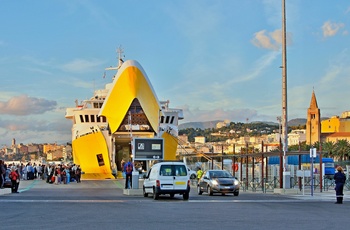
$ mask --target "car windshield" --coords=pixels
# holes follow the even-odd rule
[[[226,171],[211,171],[213,172],[209,172],[210,178],[231,178],[232,176]]]

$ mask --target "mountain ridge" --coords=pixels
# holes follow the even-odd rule
[[[181,124],[178,127],[179,130],[187,129],[188,128],[201,129],[216,128],[216,125],[220,122],[224,122],[224,120],[212,120],[214,121],[196,122],[189,122]],[[288,126],[301,126],[306,125],[307,119],[303,118],[295,118],[297,119],[292,119],[288,121]],[[263,123],[271,125],[278,125],[278,122],[266,121],[252,121],[251,124],[258,123]],[[329,119],[327,118],[323,118],[320,120]]]

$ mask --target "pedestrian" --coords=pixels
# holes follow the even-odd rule
[[[6,171],[3,160],[0,160],[0,189],[3,189],[4,187],[6,172]]]
[[[22,174],[22,179],[25,180],[29,179],[27,178],[27,174],[28,170],[27,172],[27,166],[25,165],[24,164],[21,172]]]
[[[66,179],[66,184],[69,184],[70,182],[70,171],[69,166],[66,166],[64,170],[65,171]]]
[[[344,197],[343,190],[346,179],[346,175],[345,175],[343,170],[341,166],[339,166],[337,167],[337,171],[334,175],[335,184],[336,184],[335,188],[336,194],[336,198],[337,202],[334,204],[342,204],[343,200],[343,195]]]
[[[75,172],[75,178],[77,183],[80,183],[81,182],[81,178],[82,168],[81,170],[80,165],[77,165]]]
[[[18,174],[15,166],[12,166],[11,169],[11,173],[10,171],[9,177],[11,180],[12,185],[11,188],[11,192],[14,193],[20,193],[18,192],[19,180],[19,176]]]
[[[37,167],[36,165],[37,177],[37,179],[42,179],[42,167],[40,163]]]
[[[203,174],[203,172],[199,166],[197,173],[197,180],[199,181]]]
[[[133,188],[132,187],[132,178],[133,164],[129,161],[127,161],[129,162],[124,165],[125,179],[125,189]]]

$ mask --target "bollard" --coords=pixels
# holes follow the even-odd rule
[[[139,187],[139,172],[137,171],[133,171],[132,174],[132,189],[138,189]]]

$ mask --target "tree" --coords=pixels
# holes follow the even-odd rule
[[[336,143],[335,152],[336,150],[336,156],[339,157],[340,161],[342,161],[346,158],[347,160],[350,154],[350,145],[348,141],[343,139],[342,140],[338,140]]]
[[[322,145],[322,151],[326,151],[326,154],[324,154],[324,157],[334,157],[335,149],[336,146],[334,142],[330,141],[326,142],[325,141]]]

